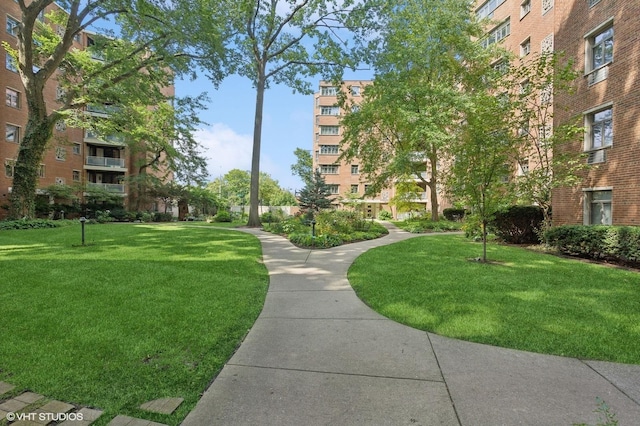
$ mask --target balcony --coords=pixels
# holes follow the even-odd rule
[[[93,156],[87,156],[85,165],[91,166],[111,168],[125,168],[125,160],[120,158],[103,157]]]
[[[103,190],[114,193],[125,194],[125,185],[123,184],[96,183],[88,182],[86,186],[87,191],[91,191],[93,189]]]

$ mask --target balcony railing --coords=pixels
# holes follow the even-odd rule
[[[87,156],[86,161],[86,165],[104,167],[125,168],[125,163],[124,159],[119,158],[105,157],[91,156]]]
[[[115,193],[120,193],[125,194],[125,184],[119,184],[97,183],[93,183],[89,182],[87,185],[87,190],[91,192],[91,189],[100,189]]]

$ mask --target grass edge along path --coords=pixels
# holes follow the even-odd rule
[[[107,224],[86,226],[86,246],[80,246],[80,225],[63,228],[0,232],[0,302],[3,312],[0,318],[0,379],[17,385],[20,390],[28,390],[68,402],[102,409],[106,412],[95,424],[107,424],[117,413],[177,426],[195,405],[203,391],[233,353],[261,311],[268,287],[268,273],[261,261],[261,245],[256,237],[242,232],[210,228],[155,224]],[[161,397],[182,397],[186,400],[173,415],[152,414],[137,409],[142,403]]]
[[[479,256],[482,246],[461,236],[439,235],[415,238],[370,250],[357,258],[348,271],[349,281],[359,297],[372,308],[384,316],[415,328],[458,339],[515,349],[585,359],[640,364],[640,273],[536,252],[517,247],[492,244],[488,245],[488,259],[494,263],[486,264],[471,260]]]

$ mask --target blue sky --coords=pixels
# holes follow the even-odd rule
[[[249,79],[237,76],[228,76],[216,90],[207,78],[203,75],[194,81],[176,81],[176,96],[195,95],[206,91],[209,97],[208,109],[201,112],[200,118],[209,125],[202,128],[194,135],[204,149],[203,155],[207,158],[210,181],[234,168],[250,171],[255,107],[255,91]],[[301,189],[303,185],[298,177],[292,175],[290,167],[297,160],[293,153],[297,147],[312,150],[314,113],[313,106],[313,95],[294,94],[291,88],[284,85],[272,85],[265,94],[260,168],[279,182],[281,187],[292,190]],[[346,79],[364,79],[372,77],[365,72],[345,75]],[[314,89],[317,90],[320,77],[312,81]]]

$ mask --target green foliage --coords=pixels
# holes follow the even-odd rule
[[[606,260],[634,266],[640,266],[640,227],[616,226],[593,226],[567,225],[551,228],[544,234],[547,244],[556,248],[561,252],[565,254],[599,260]]]
[[[462,208],[445,208],[443,211],[443,216],[448,220],[453,221],[457,221],[459,222],[463,220],[467,212],[466,209]]]
[[[343,244],[343,240],[339,236],[335,235],[319,235],[314,237],[309,233],[297,233],[289,235],[289,240],[295,245],[300,247],[311,248],[326,248],[335,247]]]
[[[296,245],[302,247],[325,248],[332,247],[351,242],[378,238],[389,233],[387,229],[379,223],[363,219],[358,213],[351,211],[337,210],[335,211],[324,211],[316,215],[315,237],[312,233],[312,228],[309,222],[302,217],[288,218],[280,222],[263,225],[264,230],[282,235],[286,235],[289,240]]]
[[[298,194],[298,201],[301,211],[305,213],[309,213],[312,217],[316,213],[323,209],[330,208],[333,200],[329,187],[325,182],[319,171],[316,171],[310,184],[305,186]]]
[[[261,222],[264,223],[282,222],[285,218],[285,215],[283,211],[279,209],[274,210],[266,212],[261,215]]]
[[[60,220],[36,219],[29,220],[27,219],[23,219],[19,220],[14,220],[0,221],[0,231],[7,230],[41,229],[44,228],[55,228],[68,226],[77,223],[77,221],[69,220]]]
[[[167,213],[156,212],[153,216],[153,221],[156,222],[169,222],[173,221],[173,216],[171,213]]]
[[[214,222],[232,222],[232,217],[231,213],[225,210],[219,210],[217,214],[213,217]]]
[[[540,242],[538,233],[543,221],[543,212],[541,207],[537,206],[525,206],[515,205],[499,211],[494,215],[493,219],[489,225],[491,230],[499,238],[509,243],[518,244],[536,244]]]
[[[378,219],[381,220],[385,220],[387,221],[393,219],[393,217],[392,213],[387,210],[381,210],[378,215]]]
[[[461,223],[456,221],[442,220],[436,221],[426,218],[419,218],[415,219],[410,219],[396,223],[398,227],[409,232],[414,233],[436,232],[457,231],[461,229]]]
[[[291,170],[293,175],[298,175],[306,186],[312,183],[313,177],[313,159],[310,151],[300,148],[295,148],[294,155],[296,156],[297,160],[295,164],[291,165]]]

